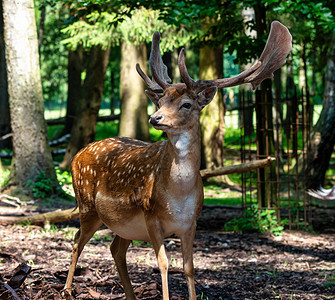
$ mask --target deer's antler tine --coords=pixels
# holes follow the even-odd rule
[[[292,48],[292,37],[287,28],[278,21],[274,21],[271,25],[270,33],[265,47],[258,61],[249,69],[233,77],[213,80],[199,80],[196,82],[198,89],[199,89],[213,85],[222,88],[234,86],[246,83],[252,83],[254,90],[264,79],[273,77],[273,72],[281,67],[285,63],[287,55],[288,55]]]
[[[185,62],[185,53],[184,48],[182,48],[179,55],[178,59],[178,63],[181,76],[182,79],[188,88],[190,90],[192,90],[194,88],[195,82],[190,76],[188,73],[187,68]]]
[[[160,93],[163,92],[163,91],[162,87],[157,84],[157,83],[152,81],[143,71],[138,63],[136,65],[136,69],[139,74],[146,83],[147,85],[152,91]]]
[[[150,54],[149,62],[152,76],[154,81],[155,82],[164,89],[168,87],[172,81],[171,80],[168,75],[167,68],[167,66],[163,64],[162,58],[160,53],[160,49],[159,45],[160,41],[160,36],[159,32],[156,31],[153,36],[151,53]]]
[[[253,86],[254,90],[264,79],[273,77],[273,72],[278,69],[286,62],[286,58],[292,48],[292,37],[287,28],[278,21],[274,21],[271,25],[270,33],[265,47],[259,59],[261,66],[252,74],[245,79],[246,82],[250,82]]]

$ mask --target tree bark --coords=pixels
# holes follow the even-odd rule
[[[224,159],[223,148],[225,128],[224,117],[224,103],[221,89],[219,90],[210,104],[202,110],[200,119],[202,135],[202,168],[214,168],[223,166]],[[200,49],[200,57],[199,78],[204,79],[210,79],[223,78],[223,48],[219,47],[215,49],[206,46]]]
[[[11,131],[10,124],[10,119],[9,104],[7,84],[7,77],[6,64],[5,53],[4,32],[3,13],[2,4],[1,0],[0,7],[0,110],[1,114],[0,123],[0,137],[4,136]],[[0,142],[0,149],[7,148],[11,148],[11,139],[7,139]]]
[[[42,5],[41,10],[40,20],[39,24],[38,33],[38,51],[40,55],[41,49],[41,48],[43,40],[44,30],[44,26],[46,14],[46,5]]]
[[[110,49],[102,50],[100,46],[95,46],[91,48],[86,72],[86,76],[83,87],[81,90],[80,101],[77,102],[76,113],[71,131],[71,135],[63,161],[60,165],[60,168],[65,169],[69,169],[71,161],[74,155],[82,148],[94,140],[96,129],[96,125],[98,114],[101,104],[106,71],[109,59]]]
[[[323,100],[323,107],[318,121],[313,130],[311,140],[311,150],[308,157],[306,165],[307,183],[307,188],[316,189],[324,184],[325,174],[329,166],[330,159],[335,145],[335,35],[333,35],[333,41],[327,65],[327,69],[325,89]]]
[[[53,185],[58,186],[50,149],[47,140],[47,129],[44,117],[44,107],[41,82],[37,38],[35,17],[33,0],[11,1],[13,0],[3,0],[4,20],[4,26],[8,83],[8,89],[10,105],[11,120],[11,124],[13,135],[14,159],[11,176],[13,182],[17,185],[25,187],[28,180],[34,181],[38,174],[43,171],[45,175],[53,180]]]
[[[81,78],[81,74],[83,70],[83,48],[79,45],[76,50],[69,49],[68,52],[68,89],[67,104],[67,108],[65,120],[65,126],[60,136],[70,133],[73,125],[76,114],[76,109],[81,97],[82,82]]]
[[[123,42],[121,48],[121,64],[120,87],[120,104],[121,108],[119,128],[119,135],[138,139],[146,141],[150,140],[147,109],[148,101],[144,91],[146,87],[144,82],[137,72],[135,67],[138,62],[142,68],[146,69],[147,61],[146,48],[145,44],[138,46],[133,45]]]

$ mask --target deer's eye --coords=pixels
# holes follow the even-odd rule
[[[191,103],[184,103],[181,107],[181,108],[190,109],[192,107]]]

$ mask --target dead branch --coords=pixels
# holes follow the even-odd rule
[[[42,225],[47,225],[56,223],[61,222],[74,220],[78,218],[79,216],[79,210],[77,207],[74,211],[74,207],[70,209],[64,210],[58,210],[37,215],[20,217],[0,217],[0,224],[4,225],[13,224],[21,224]]]
[[[219,176],[228,174],[237,173],[249,172],[255,169],[262,168],[269,166],[274,160],[275,162],[275,158],[269,157],[268,158],[260,160],[256,160],[249,162],[236,165],[221,167],[222,168],[217,168],[213,170],[209,169],[201,170],[200,173],[202,178],[205,179],[211,177]]]
[[[98,116],[97,122],[102,122],[118,120],[120,117],[120,115],[118,114],[116,115],[102,116]],[[65,117],[61,117],[63,118],[53,119],[46,120],[48,126],[49,125],[56,125],[65,124],[66,119]]]
[[[17,294],[13,288],[6,283],[0,280],[0,285],[3,285],[4,288],[8,290],[11,294],[13,298],[13,299],[18,300],[22,300]]]
[[[5,204],[11,205],[18,208],[25,203],[21,202],[19,198],[10,196],[5,194],[1,194],[3,195],[0,195],[0,202],[7,203]]]
[[[0,141],[5,140],[12,137],[14,135],[12,133],[8,133],[8,134],[3,135],[5,136],[0,137]]]

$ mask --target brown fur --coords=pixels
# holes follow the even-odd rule
[[[71,168],[74,178],[79,178],[78,182],[74,182],[75,193],[77,197],[81,199],[79,205],[83,206],[83,202],[91,208],[94,207],[94,201],[98,192],[114,199],[123,199],[123,204],[140,209],[148,210],[151,206],[150,201],[151,196],[156,173],[159,169],[160,156],[158,150],[162,147],[165,142],[156,143],[151,145],[134,139],[116,137],[103,140],[90,144],[76,155],[72,163]],[[149,178],[152,173],[152,178]]]

